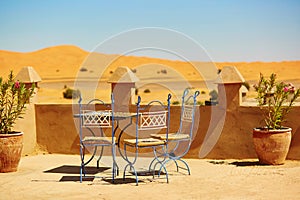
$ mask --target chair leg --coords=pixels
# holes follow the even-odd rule
[[[136,163],[138,155],[138,149],[135,148],[135,156],[132,162],[128,159],[126,148],[127,146],[128,145],[124,144],[124,153],[125,157],[124,157],[127,163],[128,163],[124,168],[123,177],[123,181],[125,181],[126,172],[128,167],[130,167],[129,171],[130,170],[133,171],[134,174],[136,178],[136,186],[138,186],[138,180],[139,182],[137,172],[134,166],[135,162]]]
[[[80,183],[82,183],[82,182],[83,168],[84,167],[81,162],[80,171]]]
[[[162,169],[164,169],[164,170],[166,177],[167,183],[169,183],[168,174],[168,172],[165,166],[165,164],[168,162],[163,162],[162,164],[161,162],[161,166],[158,172],[158,177],[160,177]]]
[[[114,167],[115,164],[113,162],[112,173],[112,183],[116,182],[115,181],[115,165]]]
[[[129,165],[128,163],[124,168],[123,175],[123,181],[125,181],[126,171],[126,170]]]
[[[166,156],[164,155],[159,155],[163,157],[157,157],[156,159],[156,157],[150,162],[149,167],[149,172],[153,170],[155,171],[157,165],[160,164],[160,163],[165,161],[166,160]],[[162,160],[159,160],[160,159]]]
[[[138,186],[138,178],[137,173],[133,165],[132,168],[136,178],[136,186]]]
[[[115,177],[119,175],[119,168],[115,159],[116,157],[116,150],[114,145],[112,145],[112,161],[113,159],[112,167],[113,165],[112,170],[112,180],[114,184],[114,181]]]
[[[81,160],[80,171],[80,183],[82,183],[82,178],[83,180],[82,176],[84,175],[85,177],[85,172],[84,167],[85,165],[84,160],[85,148],[83,144],[81,144],[80,147]]]
[[[102,157],[103,156],[104,146],[101,146],[101,151],[97,160],[97,168],[98,170],[100,165],[99,164]],[[97,148],[97,147],[94,148],[96,149],[94,153],[95,155]]]
[[[153,153],[155,157],[154,159],[157,160],[157,161],[154,166],[154,171],[156,167],[159,163],[161,166],[158,172],[158,177],[160,177],[161,171],[163,169],[164,169],[166,176],[167,183],[169,183],[168,177],[168,173],[166,168],[165,165],[167,162],[166,163],[166,159],[165,155],[162,154],[164,157],[162,161],[160,161],[157,155],[156,148],[157,147],[153,147]],[[155,172],[156,171],[152,172],[155,173]],[[154,173],[153,176],[154,178]]]
[[[187,171],[189,176],[191,174],[190,171],[189,164],[188,166],[187,162],[182,159],[180,158],[182,157],[169,157],[169,159],[164,163],[166,164],[167,162],[172,161],[175,163],[177,172],[179,172],[179,169],[183,169]],[[182,162],[185,166],[185,168],[180,166],[178,163],[178,161]]]
[[[130,167],[130,171],[131,169],[133,171],[136,178],[136,186],[138,186],[138,176],[136,171],[134,167],[131,163],[128,163],[125,167],[123,173],[123,181],[125,181],[126,175],[127,167]]]
[[[176,169],[178,173],[179,171],[179,166],[176,160],[175,159],[173,160],[176,166]]]
[[[154,167],[155,165],[156,167],[156,162],[155,164],[156,158],[155,158],[150,162],[149,167],[149,171],[151,171],[152,170],[152,165],[155,163]],[[155,166],[153,169],[154,170],[155,170]]]
[[[187,163],[185,162],[187,161],[185,161],[180,158],[180,159],[177,160],[180,161],[181,161],[186,167],[185,171],[186,169],[188,171],[188,175],[192,174],[190,173],[190,169]],[[179,168],[183,169],[185,168],[180,167]]]
[[[118,176],[119,176],[119,165],[118,167],[117,163],[115,163],[115,171],[116,171],[115,175]]]

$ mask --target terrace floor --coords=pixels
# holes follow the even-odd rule
[[[288,160],[284,165],[276,166],[269,166],[259,165],[256,160],[221,160],[199,159],[187,159],[191,169],[191,175],[176,172],[174,165],[168,166],[169,176],[169,185],[163,177],[152,179],[152,176],[140,176],[140,181],[139,186],[135,186],[135,181],[133,176],[128,178],[123,182],[121,177],[122,173],[122,168],[120,175],[117,179],[115,184],[112,184],[110,178],[110,169],[102,167],[98,170],[94,168],[89,168],[88,175],[90,179],[86,180],[82,183],[79,182],[79,166],[80,160],[79,155],[40,154],[38,155],[22,157],[18,171],[11,173],[0,173],[0,199],[73,199],[120,199],[124,200],[129,199],[170,199],[174,200],[179,199],[264,199],[299,199],[300,195],[300,161],[294,161]]]

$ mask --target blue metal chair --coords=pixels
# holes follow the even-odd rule
[[[161,164],[161,169],[164,169],[166,175],[166,179],[168,183],[168,174],[163,162],[158,159],[157,148],[166,152],[167,147],[168,143],[168,137],[170,114],[170,102],[171,96],[169,93],[167,101],[167,106],[161,102],[156,100],[151,102],[144,106],[140,106],[141,100],[140,96],[138,97],[137,108],[136,106],[137,112],[135,130],[135,137],[130,139],[124,139],[124,157],[128,164],[124,167],[124,171],[123,178],[125,181],[126,171],[127,169],[131,170],[132,173],[134,173],[136,181],[136,185],[138,185],[138,173],[135,167],[136,162],[139,155],[139,150],[147,148],[151,148],[154,155],[154,160]],[[164,132],[165,140],[157,139],[150,137],[151,132]],[[129,157],[128,152],[134,152],[134,157]],[[153,178],[155,174],[155,171],[152,171]]]
[[[114,134],[114,98],[112,93],[111,96],[111,104],[104,103],[104,101],[97,99],[90,100],[88,103],[83,105],[81,95],[79,101],[79,117],[80,121],[79,125],[80,139],[80,155],[81,159],[80,178],[81,183],[86,174],[85,167],[87,165],[95,158],[97,158],[97,168],[99,168],[99,162],[103,155],[103,151],[105,146],[111,147],[112,159],[112,179],[113,183],[119,169],[115,159],[116,157],[116,138]],[[92,154],[89,159],[86,159],[86,148]],[[99,106],[102,110],[98,110]],[[100,151],[99,155],[95,155]]]
[[[166,159],[163,161],[165,166],[169,161],[174,161],[178,173],[179,168],[187,171],[190,176],[190,169],[187,163],[182,159],[188,152],[190,148],[193,138],[194,127],[195,119],[195,112],[197,101],[196,99],[199,94],[199,90],[192,94],[189,95],[189,89],[185,89],[182,96],[181,112],[180,117],[180,123],[179,130],[175,133],[168,133],[168,140],[169,143],[168,147],[168,151],[166,155]],[[151,137],[159,139],[164,140],[167,138],[163,135],[159,134],[152,134]],[[151,166],[157,164],[153,159]],[[185,167],[179,166],[179,162],[183,163]]]

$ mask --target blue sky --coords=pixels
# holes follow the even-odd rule
[[[86,0],[0,0],[0,49],[21,52],[29,52],[52,46],[67,44],[75,45],[90,52],[99,44],[112,36],[131,29],[147,27],[158,27],[170,29],[183,33],[194,40],[203,47],[214,61],[269,61],[300,60],[300,0],[264,0],[191,0],[187,1],[179,0],[136,0],[128,1]]]

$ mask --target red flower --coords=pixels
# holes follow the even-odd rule
[[[14,85],[15,88],[18,89],[20,88],[20,82],[18,81],[16,81]]]

